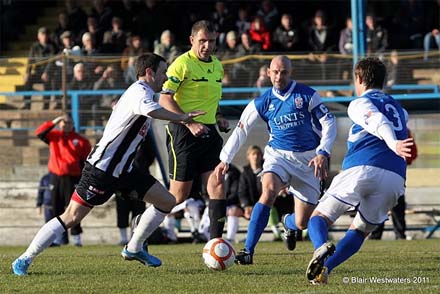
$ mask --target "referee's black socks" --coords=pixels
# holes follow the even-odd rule
[[[216,238],[221,238],[226,220],[226,200],[209,199],[209,207],[210,229],[210,237],[211,239]]]

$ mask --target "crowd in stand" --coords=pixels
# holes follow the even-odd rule
[[[218,33],[217,56],[222,60],[253,54],[263,54],[267,52],[301,53],[306,52],[310,53],[310,61],[325,65],[328,58],[327,53],[352,54],[352,25],[349,7],[330,1],[335,7],[331,7],[329,3],[318,1],[303,11],[299,11],[295,1],[291,2],[265,0],[259,1],[208,1],[204,2],[188,1],[122,0],[118,1],[102,0],[92,0],[93,5],[87,12],[74,0],[65,0],[65,9],[58,14],[58,24],[52,33],[45,28],[38,29],[38,40],[30,50],[30,63],[64,52],[85,57],[108,56],[122,56],[121,62],[108,65],[100,62],[84,62],[86,80],[90,82],[89,89],[104,89],[116,87],[122,88],[136,80],[133,68],[134,57],[145,52],[154,52],[163,56],[170,62],[187,49],[179,44],[186,44],[191,24],[201,18],[208,18],[214,23]],[[366,49],[368,54],[379,54],[392,49],[420,49],[424,46],[427,53],[431,48],[440,46],[440,35],[433,11],[429,16],[430,5],[439,6],[438,2],[426,1],[425,6],[415,1],[401,1],[393,18],[382,16],[379,12],[382,7],[368,7],[365,21],[366,27]],[[34,67],[29,66],[26,76],[27,88],[31,89],[31,83],[43,83],[46,89],[60,89],[60,76],[62,62],[56,62]],[[241,85],[255,86],[258,79],[258,69],[262,64],[253,64],[249,62],[225,65],[225,85],[235,86],[239,76]],[[68,81],[75,85],[74,64],[70,62],[67,72]],[[406,31],[396,25],[400,22],[404,26],[410,23]],[[48,79],[49,71],[57,79]]]

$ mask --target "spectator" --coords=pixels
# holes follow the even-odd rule
[[[44,87],[44,90],[51,90],[51,82],[48,70],[48,64],[44,64],[32,65],[35,63],[40,62],[55,54],[55,48],[52,43],[49,42],[48,29],[45,27],[39,27],[37,37],[38,41],[32,44],[29,54],[28,60],[28,64],[25,75],[24,79],[25,85],[26,90],[30,91],[33,90],[33,84],[42,83]],[[30,109],[31,105],[31,96],[25,96],[23,109]],[[48,109],[49,107],[50,96],[44,96],[43,109]]]
[[[233,58],[237,57],[238,51],[238,44],[237,35],[235,31],[229,31],[226,36],[226,40],[224,46],[221,47],[217,53],[217,55],[221,60],[226,61]],[[240,67],[237,63],[229,63],[224,65],[224,77],[222,81],[224,85],[231,86],[236,86],[239,78],[238,74]],[[226,94],[222,97],[225,99],[234,99],[236,96],[232,93],[230,94]]]
[[[87,25],[86,30],[82,31],[82,33],[77,36],[77,40],[75,42],[79,44],[83,43],[82,42],[82,37],[86,32],[89,33],[94,43],[96,48],[100,48],[102,45],[104,32],[100,30],[98,30],[96,17],[90,16],[88,17],[87,18]]]
[[[123,24],[124,24],[124,28],[126,32],[133,32],[134,29],[133,22],[139,8],[138,6],[138,2],[136,0],[136,2],[132,0],[123,0],[119,2],[110,2],[110,5],[113,5],[112,10],[115,16],[117,16],[121,19]]]
[[[73,78],[70,83],[68,88],[72,90],[93,90],[93,83],[90,78],[89,74],[85,71],[85,67],[83,63],[77,63],[73,69]],[[96,96],[82,95],[79,97],[80,111],[80,125],[87,125],[87,119],[89,118],[91,109],[92,109],[92,105],[96,103]]]
[[[41,216],[44,208],[44,216],[45,222],[47,222],[55,216],[53,212],[52,203],[52,197],[50,181],[51,174],[49,173],[45,173],[40,180],[38,190],[36,206],[37,206],[38,212]]]
[[[122,82],[118,71],[113,64],[109,64],[103,72],[101,77],[95,82],[93,88],[94,90],[107,89],[122,89],[127,86]],[[104,95],[103,98],[102,105],[106,106],[111,107],[111,102],[120,95]]]
[[[129,45],[125,48],[122,54],[121,65],[121,69],[123,73],[124,80],[126,84],[131,84],[137,80],[136,71],[134,66],[136,57],[144,53],[149,52],[141,45],[143,44],[140,35],[133,35],[129,38],[130,42]]]
[[[424,48],[424,60],[427,61],[428,59],[429,51],[436,46],[438,47],[438,50],[440,50],[440,29],[433,29],[432,31],[427,33],[424,38],[423,44]]]
[[[62,39],[60,38],[62,34],[66,31],[71,31],[69,27],[69,22],[67,13],[65,11],[61,11],[58,15],[58,21],[51,38],[58,52],[60,48],[63,48]]]
[[[82,38],[82,42],[81,55],[87,57],[93,57],[98,55],[99,54],[99,50],[97,49],[91,34],[87,32],[83,34]],[[90,73],[90,77],[92,80],[96,80],[103,71],[104,70],[103,66],[99,65],[95,62],[94,61],[90,61],[86,59],[85,62],[86,72]]]
[[[160,38],[160,34],[164,29],[165,26],[164,15],[167,15],[167,12],[163,11],[156,0],[144,0],[144,4],[139,9],[138,13],[135,17],[134,24],[134,33],[140,35],[144,42],[143,47],[148,49],[148,51],[153,51],[154,41]]]
[[[268,65],[264,65],[260,67],[259,72],[259,76],[256,82],[255,83],[255,87],[259,88],[261,92],[262,88],[269,87],[272,85],[270,79],[268,75]]]
[[[63,59],[59,58],[56,61],[48,64],[47,70],[52,78],[52,89],[62,89],[62,77]],[[60,41],[61,46],[59,47],[58,56],[60,57],[63,54],[79,54],[80,50],[77,45],[74,51],[72,47],[73,46],[72,33],[69,31],[64,31],[60,36]],[[65,59],[66,65],[66,77],[67,81],[72,80],[73,70],[73,65],[72,61],[67,58]],[[61,97],[57,95],[56,99],[56,104],[54,109],[61,109]]]
[[[175,43],[175,38],[173,33],[169,30],[164,30],[161,35],[160,40],[160,42],[155,42],[154,49],[154,53],[159,55],[165,58],[166,59],[168,64],[170,64],[181,54],[181,50],[180,49]]]
[[[240,83],[240,86],[254,86],[254,84],[258,74],[255,70],[255,68],[258,68],[258,61],[251,59],[234,64],[237,78],[237,83]],[[237,57],[252,55],[261,52],[261,45],[253,42],[248,32],[243,32],[240,36],[241,41],[238,47]]]
[[[105,0],[93,0],[93,6],[91,10],[90,16],[94,17],[97,21],[97,29],[104,32],[110,29],[111,29],[112,19],[113,14],[111,9],[107,4]]]
[[[82,34],[87,28],[86,23],[87,25],[87,15],[83,9],[77,4],[77,0],[66,0],[65,3],[67,15],[68,23],[68,27],[72,32],[74,36],[81,36]]]
[[[279,13],[277,8],[273,3],[271,0],[263,0],[261,3],[261,7],[257,10],[257,15],[262,17],[265,24],[268,30],[272,32],[278,25],[279,23]]]
[[[333,30],[327,25],[327,21],[325,13],[321,10],[317,10],[313,18],[312,25],[309,30],[308,35],[308,41],[310,48],[313,52],[318,53],[333,51],[336,49],[336,42],[334,37]]]
[[[260,45],[263,51],[270,51],[272,47],[271,35],[269,30],[267,28],[262,17],[257,15],[251,23],[251,27],[249,31],[250,36],[252,40],[256,43]]]
[[[345,55],[350,54],[352,54],[353,49],[352,30],[352,21],[351,17],[347,17],[346,22],[346,27],[340,31],[339,44],[339,51],[340,53]]]
[[[225,1],[215,1],[215,9],[211,16],[211,20],[217,32],[218,37],[218,45],[223,46],[225,42],[226,33],[234,28],[234,21],[231,14],[226,6]]]
[[[250,9],[246,6],[247,7],[240,7],[238,11],[238,18],[235,24],[236,28],[236,32],[237,31],[239,36],[241,36],[242,33],[249,31],[250,27],[249,10]]]
[[[387,87],[391,87],[394,85],[399,83],[399,60],[398,53],[396,50],[392,50],[394,51],[391,51],[389,63],[387,65],[387,80],[386,85]]]
[[[91,150],[91,146],[88,140],[75,132],[72,119],[68,114],[56,118],[51,121],[46,121],[35,130],[35,134],[43,141],[49,145],[50,152],[48,166],[49,172],[52,174],[50,184],[53,188],[52,193],[52,205],[54,214],[58,215],[62,214],[69,203],[71,196],[80,177],[82,169],[88,155]],[[82,246],[80,235],[82,231],[80,224],[71,228],[71,233],[74,239],[74,246]],[[67,245],[68,241],[67,233],[63,237],[63,243]],[[60,130],[53,130],[58,125]]]
[[[273,35],[273,39],[275,50],[286,52],[284,51],[292,51],[296,49],[299,43],[299,34],[297,30],[293,28],[293,23],[291,14],[286,13],[281,16],[281,25],[277,27]]]
[[[112,17],[112,29],[104,33],[103,42],[107,50],[101,50],[101,53],[105,53],[116,54],[120,55],[123,51],[126,46],[127,42],[127,36],[126,32],[122,28],[122,20],[118,17]]]
[[[387,30],[378,25],[376,18],[370,14],[366,16],[366,38],[367,54],[376,54],[383,53],[388,46],[388,35]]]

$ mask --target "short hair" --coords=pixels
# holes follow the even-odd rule
[[[73,67],[73,71],[75,72],[80,69],[84,69],[84,64],[82,63],[78,63]]]
[[[198,32],[202,30],[211,33],[215,33],[216,31],[214,26],[210,21],[204,20],[200,20],[193,24],[191,31],[191,35],[194,36],[196,36]]]
[[[162,56],[152,53],[146,53],[141,55],[136,59],[135,64],[136,73],[137,77],[144,76],[147,68],[151,68],[154,72],[156,72],[161,61],[166,63],[166,61]]]
[[[360,60],[355,66],[354,73],[356,77],[360,77],[365,85],[367,89],[371,89],[375,88],[378,89],[382,89],[384,85],[386,76],[386,67],[384,63],[380,59],[376,57],[368,57]]]
[[[257,152],[261,154],[263,154],[262,150],[261,149],[258,145],[252,145],[250,146],[249,146],[246,152],[247,157],[250,153],[254,152]]]

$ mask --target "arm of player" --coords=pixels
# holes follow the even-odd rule
[[[261,118],[255,106],[254,100],[252,100],[246,107],[242,113],[239,121],[233,132],[227,141],[222,150],[220,154],[220,159],[221,161],[229,164],[233,159],[241,147],[245,142],[250,131],[255,125],[258,119]]]
[[[358,98],[350,103],[347,111],[350,118],[353,122],[359,125],[371,134],[382,140],[384,140],[388,147],[399,156],[407,156],[407,150],[412,144],[412,140],[397,140],[392,124],[385,115],[384,116],[369,99],[363,98]],[[405,120],[407,120],[407,113],[405,113]]]
[[[336,120],[334,116],[322,102],[321,98],[316,91],[312,98],[309,107],[311,111],[312,116],[318,120],[321,128],[321,135],[320,143],[316,149],[316,156],[310,160],[308,166],[315,166],[314,176],[322,180],[328,176],[328,158],[331,154],[331,150],[335,141],[337,135],[337,131]]]
[[[316,149],[317,154],[322,154],[328,157],[331,153],[332,148],[336,139],[337,131],[336,118],[322,102],[321,98],[317,92],[315,92],[311,99],[309,106],[310,111],[313,117],[317,119],[322,127],[320,137],[321,135],[320,143]]]
[[[202,115],[206,114],[205,113],[204,111],[195,111],[187,113],[176,113],[166,110],[168,109],[162,108],[158,108],[148,113],[148,116],[152,117],[152,118],[171,121],[179,123],[187,124],[193,122],[192,118]]]
[[[167,92],[161,92],[159,100],[159,104],[165,109],[175,113],[179,113],[183,114],[184,113],[180,108],[173,98],[174,94],[175,93]],[[208,133],[209,132],[209,128],[203,124],[193,121],[192,121],[185,124],[186,126],[191,132],[194,136],[198,137]]]
[[[253,127],[260,116],[259,115],[254,103],[253,99],[246,107],[243,112],[241,116],[238,124],[222,149],[220,156],[221,161],[214,170],[214,174],[219,182],[224,175],[225,175],[228,170],[229,166],[236,154],[239,150],[246,140],[249,132]]]

